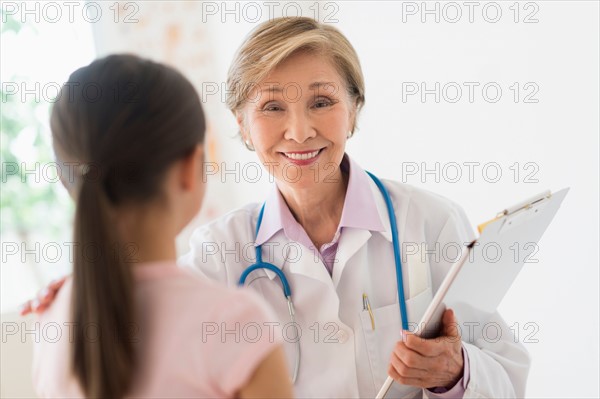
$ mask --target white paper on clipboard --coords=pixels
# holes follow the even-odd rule
[[[528,258],[537,248],[537,244],[554,217],[569,190],[565,188],[553,194],[547,192],[505,210],[494,220],[486,224],[479,238],[463,249],[459,258],[450,269],[420,321],[413,332],[417,335],[426,338],[431,338],[439,335],[442,315],[447,308],[453,309],[460,329],[463,341],[470,342],[481,335],[486,323],[496,310]],[[394,381],[389,376],[375,398],[383,398]]]

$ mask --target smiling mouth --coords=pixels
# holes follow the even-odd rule
[[[322,149],[306,152],[283,152],[282,154],[288,158],[290,159],[297,160],[309,160],[315,158],[323,149],[322,147]]]

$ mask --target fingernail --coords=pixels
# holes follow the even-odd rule
[[[406,334],[405,330],[401,330],[401,337],[402,341],[405,341],[406,339]]]
[[[31,302],[31,306],[32,310],[36,310],[39,306],[40,305],[40,301],[37,299],[33,299]]]
[[[50,291],[47,287],[45,288],[40,291],[40,295],[38,295],[42,298],[46,298],[50,293]]]

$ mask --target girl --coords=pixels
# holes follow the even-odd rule
[[[113,55],[96,61],[74,72],[62,89],[51,115],[51,128],[57,161],[64,167],[63,183],[77,204],[75,219],[74,271],[48,310],[41,317],[41,325],[57,328],[59,334],[48,334],[35,346],[34,383],[39,395],[46,397],[290,397],[292,393],[281,345],[273,331],[262,327],[275,318],[252,292],[229,289],[187,273],[176,266],[175,237],[199,210],[204,191],[203,176],[203,145],[205,122],[199,98],[189,81],[172,68],[131,55]],[[239,334],[250,320],[253,327],[252,334]]]

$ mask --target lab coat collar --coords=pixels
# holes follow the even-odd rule
[[[377,232],[383,237],[390,242],[393,241],[392,237],[390,219],[385,199],[383,195],[373,180],[368,176],[369,186],[375,202],[378,215],[379,215],[379,219],[383,226],[382,230]],[[402,237],[402,227],[398,220],[406,220],[406,207],[401,208],[404,213],[402,214],[398,214],[399,207],[393,203],[393,197],[392,199],[393,206],[395,210],[395,215],[398,226],[399,233]],[[382,182],[390,193],[389,187],[387,187],[386,182],[382,180]]]
[[[256,236],[255,245],[262,245],[272,238],[278,232],[283,229],[284,221],[285,216],[284,216],[282,211],[283,207],[287,207],[283,198],[276,185],[273,184],[265,202],[262,222]]]
[[[328,284],[332,284],[331,279],[326,269],[322,265],[319,256],[314,251],[295,241],[290,239],[284,234],[283,230],[278,230],[268,241],[264,243],[262,249],[263,261],[272,264],[281,270],[285,268],[294,274],[301,274]],[[268,277],[272,280],[276,277],[275,273],[267,269],[262,269]],[[370,235],[368,231],[365,232]]]
[[[375,196],[367,189],[372,181],[366,173],[355,161],[345,154],[340,167],[349,173],[349,178],[346,196],[340,222],[340,227],[351,228],[380,232],[384,230],[384,226],[376,208]]]
[[[374,208],[378,214],[375,216],[382,225],[381,231],[371,231],[363,229],[345,229],[344,233],[340,236],[340,240],[336,257],[336,263],[333,269],[332,281],[336,290],[343,274],[349,265],[349,261],[365,244],[374,234],[379,234],[391,244],[392,238],[390,220],[385,200],[381,192],[373,180],[365,173],[366,181],[375,204]],[[395,211],[396,219],[405,220],[406,214],[406,207],[403,207],[401,216]],[[402,224],[398,224],[399,235],[402,237],[404,233]],[[395,205],[393,209],[399,209]],[[369,262],[368,258],[363,261]]]
[[[388,241],[392,241],[391,229],[386,204],[383,196],[378,187],[360,166],[345,154],[342,167],[349,168],[349,179],[348,188],[341,219],[340,226],[344,225],[344,230],[340,237],[333,276],[330,277],[324,267],[314,267],[313,263],[319,263],[319,255],[313,252],[316,251],[298,243],[306,233],[295,228],[284,230],[285,226],[295,225],[300,226],[296,223],[286,223],[288,219],[293,217],[276,185],[273,185],[265,203],[265,207],[262,224],[258,232],[255,245],[263,245],[263,260],[273,263],[277,267],[283,270],[284,265],[288,265],[290,272],[299,273],[329,283],[333,282],[336,286],[349,259],[366,243],[373,233],[380,234]],[[264,270],[268,277],[272,280],[276,275],[272,271]],[[352,217],[357,213],[362,217]],[[269,244],[273,248],[265,248]]]

